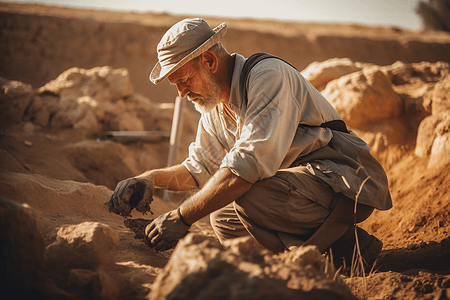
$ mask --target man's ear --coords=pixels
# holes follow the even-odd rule
[[[201,64],[206,68],[212,73],[216,73],[216,72],[218,68],[219,61],[216,55],[213,51],[209,50],[207,50],[201,54]]]

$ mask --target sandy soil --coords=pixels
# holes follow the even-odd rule
[[[168,145],[167,141],[152,143],[137,143],[126,145],[104,140],[86,140],[71,129],[59,130],[38,127],[26,122],[2,128],[0,134],[0,196],[31,206],[35,217],[41,226],[46,244],[53,242],[60,226],[88,221],[98,221],[109,225],[119,233],[120,243],[117,258],[117,269],[125,278],[134,283],[135,292],[129,299],[142,299],[147,295],[153,281],[170,257],[171,251],[158,253],[134,237],[134,233],[127,228],[122,217],[109,213],[104,205],[118,181],[144,171],[149,168],[164,167],[167,161]],[[365,278],[347,278],[346,282],[360,299],[448,299],[437,297],[450,288],[450,181],[448,174],[449,165],[427,170],[427,160],[415,157],[411,145],[390,148],[380,158],[387,169],[394,208],[386,212],[376,212],[361,226],[384,241],[384,247],[375,271]],[[422,35],[418,32],[403,32],[399,36],[400,29],[364,27],[357,25],[333,24],[315,24],[310,27],[296,24],[267,22],[258,29],[275,34],[280,34],[280,28],[285,28],[284,34],[288,36],[302,31],[310,35],[339,32],[336,36],[353,36],[370,35],[375,39],[392,39],[404,41],[421,38],[425,41],[444,40],[449,36],[438,33]],[[83,11],[83,18],[123,22],[135,22],[155,26],[167,26],[172,24],[177,17],[165,15],[108,12],[104,11]],[[36,6],[13,6],[13,10],[24,14],[51,15],[66,18],[80,17],[80,11],[61,8],[51,8]],[[174,208],[174,204],[162,200],[162,193],[158,193],[151,206],[154,216],[144,216],[134,211],[132,218],[151,218]],[[192,230],[205,235],[214,236],[208,222],[205,218],[197,223]],[[229,26],[248,28],[254,20],[229,20]],[[124,152],[129,159],[146,156],[147,166],[135,161],[131,164],[123,163]],[[74,149],[85,149],[90,148],[89,157],[75,158]],[[185,195],[172,195],[174,203],[178,201]],[[2,11],[8,11],[7,7],[2,4]]]

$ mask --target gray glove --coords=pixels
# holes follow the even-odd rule
[[[117,184],[116,188],[109,201],[104,204],[110,209],[108,211],[125,216],[129,216],[133,208],[136,208],[136,210],[145,214],[149,212],[153,214],[150,209],[150,204],[153,199],[153,183],[148,180],[140,178],[128,178],[128,179],[121,181]]]
[[[156,251],[162,251],[170,249],[176,246],[178,240],[184,237],[188,232],[190,225],[185,224],[181,219],[179,214],[179,210],[173,210],[158,217],[154,220],[146,227],[144,240],[150,247],[154,247]]]

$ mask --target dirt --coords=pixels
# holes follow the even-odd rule
[[[169,146],[168,141],[123,144],[97,139],[86,140],[73,129],[56,129],[37,127],[23,121],[0,129],[0,196],[29,205],[42,230],[46,245],[52,243],[60,226],[88,221],[98,221],[109,225],[119,233],[120,241],[116,260],[119,274],[136,286],[136,291],[128,299],[144,299],[156,277],[169,260],[172,250],[160,253],[148,247],[142,240],[141,234],[145,224],[155,217],[174,208],[174,203],[163,200],[163,193],[157,192],[151,205],[154,216],[132,212],[133,221],[110,213],[105,206],[117,182],[152,168],[166,167]],[[364,277],[344,278],[353,293],[361,299],[450,299],[450,188],[449,165],[428,169],[427,159],[415,157],[413,144],[391,146],[378,156],[387,170],[394,207],[388,211],[377,211],[360,226],[383,241],[384,247],[373,272]],[[230,20],[228,24],[236,29],[228,39],[229,43],[242,29],[247,39],[254,37],[258,42],[262,35],[268,40],[259,48],[286,48],[285,38],[302,35],[308,36],[308,43],[319,45],[325,40],[370,39],[366,49],[377,43],[387,46],[386,41],[394,41],[392,45],[410,45],[430,42],[439,44],[436,51],[441,53],[428,61],[435,61],[449,55],[444,50],[450,42],[450,35],[442,33],[426,34],[394,28],[378,28],[340,24],[312,24],[304,25],[276,22],[259,22],[252,20]],[[45,17],[49,23],[66,18],[77,24],[78,20],[124,24],[154,26],[158,35],[180,17],[166,15],[122,13],[104,11],[80,10],[31,5],[0,4],[1,11],[8,20],[24,18],[35,19],[43,31],[47,30],[41,18]],[[73,65],[101,65],[109,62],[113,65],[120,65],[120,59],[83,61],[80,57],[50,68],[49,57],[43,59],[47,66],[32,62],[33,79],[24,67],[30,58],[22,55],[2,61],[2,76],[11,75],[11,79],[20,79],[38,86],[57,76],[60,72]],[[95,164],[96,168],[85,168],[74,162],[69,155],[68,146],[90,143],[101,148],[86,159],[82,166]],[[167,96],[168,86],[157,91],[152,87],[144,87],[145,72],[133,73],[134,78],[144,77],[134,81],[134,86],[162,102],[171,102],[174,92]],[[195,223],[191,231],[214,237],[207,218]],[[387,60],[381,52],[374,62],[391,63],[397,59],[394,46]],[[125,152],[128,157],[144,158],[148,164],[142,164],[138,159],[131,165],[119,159]],[[131,69],[141,67],[143,55],[131,63]],[[297,65],[304,66],[315,57],[311,56],[306,60],[297,60]],[[154,42],[144,45],[146,51],[154,52]],[[173,202],[177,202],[186,195],[172,195]],[[236,43],[231,46],[237,52],[245,47]],[[405,59],[415,60],[408,51]],[[4,25],[1,36],[8,36]],[[55,60],[64,60],[64,56],[55,56]],[[255,23],[257,31],[248,30]],[[288,50],[278,50],[281,57]],[[359,54],[352,50],[347,57]],[[318,59],[328,56],[322,51]],[[42,55],[30,59],[38,61]],[[48,50],[43,46],[40,54]],[[425,51],[414,52],[419,56]],[[36,76],[41,69],[43,76]],[[344,57],[346,48],[341,48]],[[253,46],[249,52],[259,47]]]

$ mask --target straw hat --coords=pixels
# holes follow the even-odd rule
[[[157,47],[158,61],[149,76],[150,81],[156,84],[162,81],[188,62],[201,54],[217,43],[226,33],[227,29],[226,23],[223,23],[213,29],[201,18],[192,18],[183,20],[172,26],[165,34],[162,38]]]

